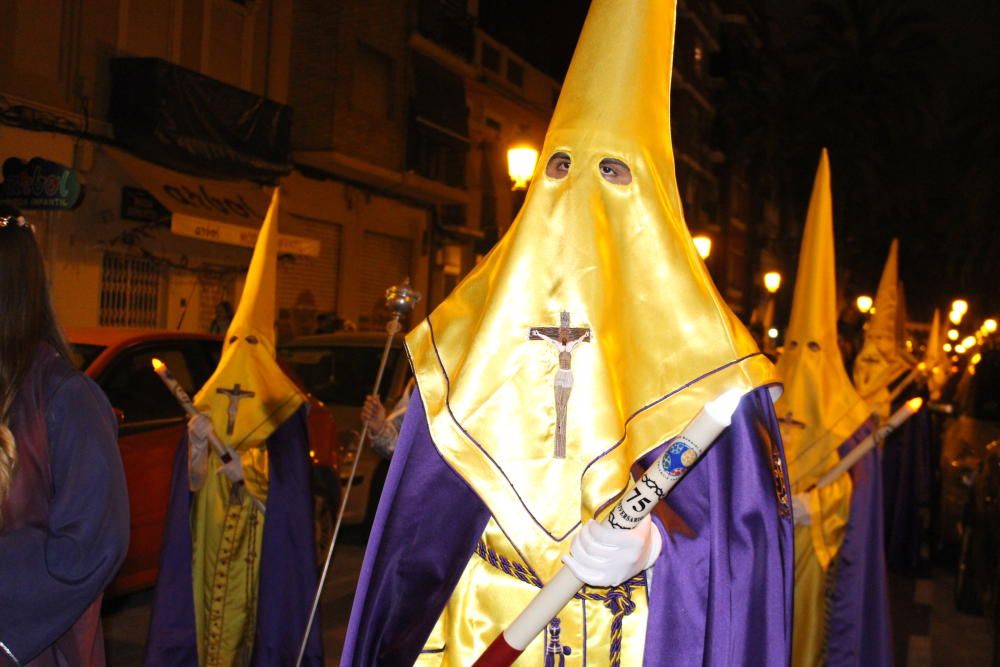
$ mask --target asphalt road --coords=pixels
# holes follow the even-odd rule
[[[323,631],[324,653],[327,665],[337,665],[343,644],[357,579],[361,567],[364,550],[363,537],[356,529],[346,528],[337,550],[321,601],[321,614]],[[140,667],[148,628],[152,591],[147,590],[116,600],[106,602],[103,617],[108,667]]]
[[[992,636],[990,626],[986,619],[956,612],[953,600],[953,575],[939,568],[932,578],[912,578],[894,575],[890,576],[890,596],[896,664],[901,667],[918,667],[987,666],[991,664]],[[323,639],[327,666],[337,665],[342,648],[355,587],[363,556],[363,534],[348,529],[338,549],[322,600]],[[109,667],[140,667],[148,623],[152,592],[144,591],[106,605],[104,623]]]

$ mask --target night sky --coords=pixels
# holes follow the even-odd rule
[[[762,167],[773,171],[781,185],[790,226],[801,227],[820,147],[829,147],[833,173],[838,262],[847,294],[874,293],[891,237],[900,237],[900,275],[906,287],[911,319],[928,321],[935,305],[945,309],[952,298],[965,296],[975,321],[1000,313],[1000,232],[997,218],[1000,205],[1000,3],[993,0],[747,0],[767,34],[765,47],[752,59],[741,58],[736,67],[742,88],[720,99],[716,111],[731,127],[747,131],[734,137],[734,150],[767,155]],[[479,0],[482,27],[558,80],[564,75],[589,4],[586,0]],[[796,228],[785,248],[785,275],[793,275],[797,252]]]

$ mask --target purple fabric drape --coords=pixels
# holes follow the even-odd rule
[[[853,487],[845,537],[835,564],[835,582],[830,593],[827,633],[827,667],[881,667],[892,665],[892,643],[888,602],[888,588],[882,538],[883,534],[880,454],[877,447],[855,464],[850,470]],[[869,421],[838,449],[843,457],[872,432],[872,425]]]
[[[656,667],[702,665],[786,665],[790,659],[793,559],[791,515],[778,499],[778,490],[788,488],[778,426],[766,388],[745,396],[731,426],[669,498],[671,508],[687,526],[683,532],[665,532],[664,549],[654,571],[644,665]],[[430,437],[419,392],[414,392],[389,472],[364,560],[341,662],[341,666],[408,665],[416,659],[472,553],[489,517],[488,509],[437,452]],[[778,462],[777,480],[772,464]]]
[[[256,634],[251,662],[252,667],[281,667],[294,664],[317,584],[306,412],[304,407],[279,427],[267,441],[269,461],[269,487],[261,557]],[[148,667],[178,667],[198,664],[192,588],[190,517],[191,494],[188,489],[186,436],[180,442],[175,460],[169,511],[144,663]],[[323,666],[319,619],[313,626],[303,664],[315,667]]]
[[[129,536],[128,500],[124,473],[117,444],[117,422],[103,393],[93,381],[82,375],[50,347],[42,344],[11,408],[10,425],[16,441],[18,461],[10,493],[4,505],[5,524],[0,532],[0,640],[24,667],[56,667],[62,665],[103,666],[105,660],[100,618],[101,595],[125,558]],[[0,665],[15,664],[0,650]]]
[[[921,548],[926,538],[923,521],[929,517],[932,481],[932,468],[928,412],[925,407],[915,414],[886,439],[882,456],[885,533],[884,540],[887,566],[890,570],[917,574],[921,564]],[[927,393],[913,386],[903,391],[893,405],[894,411],[905,401],[916,396],[923,397],[926,406]]]

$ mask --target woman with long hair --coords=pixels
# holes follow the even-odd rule
[[[117,445],[117,422],[101,389],[73,367],[51,305],[42,256],[33,229],[17,209],[0,204],[0,665],[52,667],[59,665],[104,666],[105,660],[99,612],[102,594],[124,558],[128,543],[129,521],[125,480]]]

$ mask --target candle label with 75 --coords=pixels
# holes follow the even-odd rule
[[[632,529],[651,511],[654,504],[666,496],[670,490],[700,457],[702,452],[693,442],[682,436],[670,444],[661,456],[657,465],[650,468],[627,494],[613,509],[607,519],[608,524],[617,529]]]

